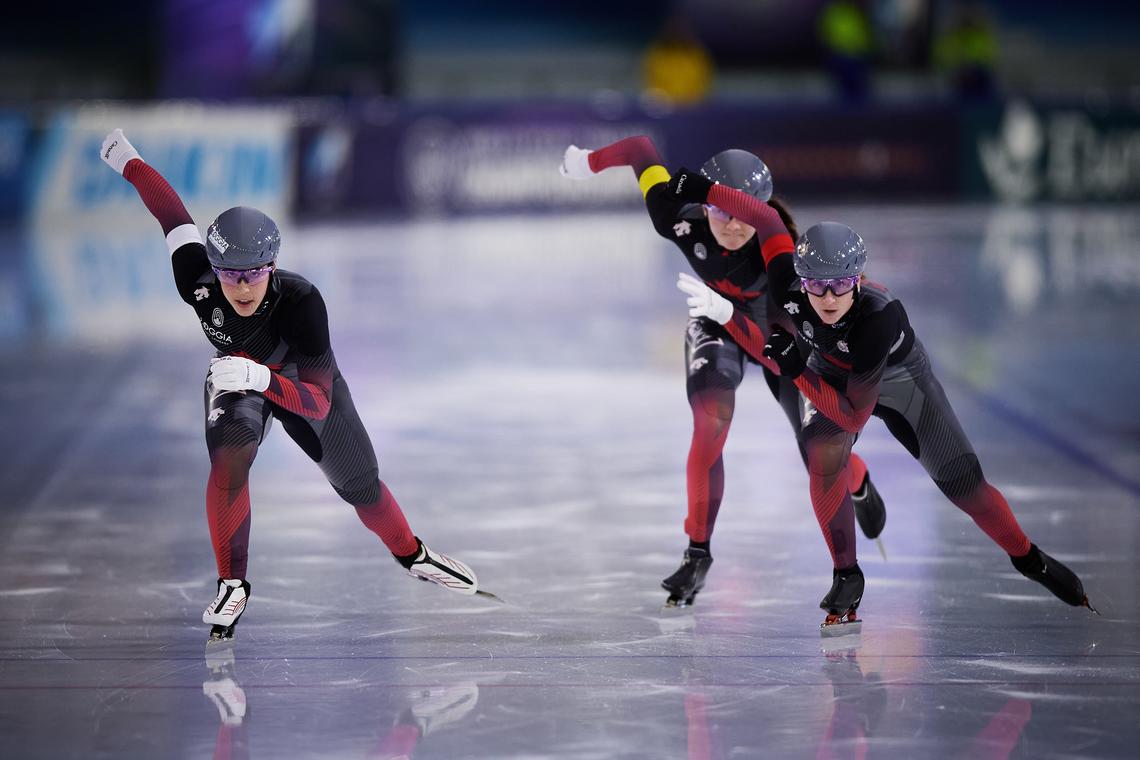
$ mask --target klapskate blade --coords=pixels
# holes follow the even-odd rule
[[[880,536],[875,539],[876,544],[881,555],[884,560],[888,560],[887,555],[885,550],[885,546]]]
[[[835,623],[830,625],[821,624],[820,631],[822,637],[834,637],[848,635],[859,634],[861,631],[862,620]]]
[[[475,595],[490,599],[502,604],[506,604],[506,602],[495,594],[484,590],[478,589],[480,590],[476,590]]]

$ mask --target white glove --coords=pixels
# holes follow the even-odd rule
[[[559,171],[563,177],[579,180],[591,177],[596,173],[590,167],[589,156],[593,151],[580,148],[571,144],[565,151]]]
[[[227,356],[211,359],[208,381],[212,383],[214,390],[220,392],[252,390],[263,393],[270,384],[271,371],[268,367],[242,357]]]
[[[688,294],[689,316],[694,317],[706,317],[722,325],[728,322],[732,317],[734,310],[732,303],[706,285],[702,280],[685,273],[679,273],[677,284],[678,289]]]
[[[121,129],[117,128],[107,135],[103,142],[100,155],[102,159],[118,173],[122,174],[127,163],[131,160],[140,157],[139,153],[127,139]]]

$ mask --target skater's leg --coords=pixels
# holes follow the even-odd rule
[[[864,486],[864,481],[868,474],[867,466],[858,454],[852,451],[850,455],[847,469],[848,487],[851,493],[854,494],[862,490]]]
[[[809,420],[802,430],[807,455],[811,502],[836,568],[845,568],[856,564],[855,515],[848,484],[849,455],[855,436],[843,430],[812,408],[810,402],[803,399],[804,419]]]
[[[729,431],[734,411],[736,389],[742,381],[745,361],[743,352],[719,325],[704,319],[694,319],[689,322],[686,335],[685,354],[687,373],[686,389],[693,417],[693,433],[686,468],[687,479],[688,513],[683,527],[693,543],[707,547],[723,497],[724,475],[722,451]]]
[[[1020,527],[1003,495],[985,479],[977,457],[938,381],[924,362],[908,371],[895,373],[885,381],[876,414],[882,418],[891,432],[916,458],[947,498],[970,517],[996,543],[1010,556],[1023,556],[1029,551],[1030,542]]]
[[[884,380],[875,414],[883,419],[894,436],[915,456],[943,493],[1009,555],[1015,568],[1025,576],[1039,583],[1068,604],[1090,606],[1079,578],[1068,568],[1033,545],[1022,530],[1003,495],[985,479],[977,458],[951,407],[943,389],[922,353],[917,361],[897,370]]]
[[[710,539],[723,496],[724,482],[723,449],[732,420],[735,400],[735,390],[720,388],[707,388],[690,393],[689,398],[693,419],[693,431],[686,467],[688,512],[684,525],[685,532],[693,542],[706,542]]]
[[[269,422],[270,406],[260,394],[224,393],[214,399],[207,398],[205,438],[210,457],[211,468],[206,491],[206,511],[219,577],[223,579],[244,579],[247,571],[248,547],[251,513],[248,483],[249,471]]]
[[[281,414],[282,424],[290,436],[316,462],[339,496],[354,507],[361,522],[379,538],[393,555],[401,558],[418,552],[418,544],[396,499],[378,476],[378,463],[371,443],[354,407],[347,385],[341,377],[334,381],[329,412],[318,428],[305,419],[294,415]]]
[[[848,488],[851,493],[859,525],[868,538],[877,538],[883,530],[886,520],[885,504],[871,481],[865,463],[853,450],[850,454],[847,472]],[[800,394],[793,381],[774,374],[763,366],[764,378],[770,390],[780,405],[795,434],[798,449],[806,469],[808,463],[802,430],[802,418],[800,412]]]
[[[318,427],[295,415],[281,414],[282,425],[293,439],[315,460],[339,496],[354,507],[363,524],[375,533],[412,576],[431,581],[462,594],[480,593],[475,573],[464,563],[430,549],[413,534],[399,505],[387,487],[378,477],[378,466],[373,447],[355,409],[348,387],[342,377],[334,381],[330,410]]]

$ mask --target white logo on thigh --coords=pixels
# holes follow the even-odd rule
[[[213,423],[217,421],[219,417],[225,413],[225,408],[217,408],[212,410],[211,410],[208,416],[208,422]]]
[[[211,320],[216,327],[222,327],[224,321],[224,317],[223,313],[220,308],[216,307],[213,311],[211,316]]]
[[[708,358],[700,357],[693,360],[690,365],[689,369],[690,373],[696,372],[708,363]]]
[[[802,426],[806,427],[814,416],[817,411],[812,402],[806,399],[803,399],[804,403],[804,412],[802,422]]]
[[[689,322],[687,330],[691,347],[691,353],[695,356],[703,347],[711,345],[723,346],[724,342],[722,338],[715,338],[706,333],[699,320],[694,319]]]

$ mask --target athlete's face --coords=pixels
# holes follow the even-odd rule
[[[253,315],[261,304],[266,294],[269,284],[269,277],[265,277],[260,282],[250,283],[243,278],[234,284],[220,278],[219,281],[222,292],[236,313],[242,317],[248,317]]]
[[[810,304],[824,324],[831,325],[841,320],[852,307],[856,290],[849,291],[837,297],[830,288],[821,296],[808,292],[807,296]]]
[[[729,217],[726,221],[723,214],[710,213],[706,207],[705,214],[708,219],[711,231],[718,244],[727,250],[736,251],[746,244],[755,234],[755,228],[734,217]]]

